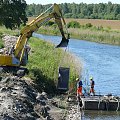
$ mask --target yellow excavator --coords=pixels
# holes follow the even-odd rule
[[[28,39],[33,35],[31,34],[40,28],[38,27],[40,27],[51,19],[53,18],[54,19],[56,24],[57,24],[59,29],[62,36],[62,40],[61,41],[56,47],[67,47],[69,40],[69,34],[67,29],[65,20],[64,19],[60,8],[59,5],[55,4],[52,5],[52,6],[43,13],[41,14],[32,21],[27,25],[20,31],[20,35],[16,43],[11,49],[9,53],[10,54],[0,54],[0,71],[8,72],[12,72],[17,75],[20,76],[24,75],[27,70],[27,69],[20,67],[22,66],[26,66],[28,59],[28,50],[29,52],[27,45]],[[54,10],[50,13],[46,15],[45,15],[52,7],[53,9]],[[67,35],[64,34],[66,33],[62,30],[65,28],[66,30]],[[65,27],[63,27],[63,23],[64,25]]]

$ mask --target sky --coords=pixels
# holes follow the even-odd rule
[[[120,0],[25,0],[27,3],[28,4],[33,4],[31,3],[40,4],[46,5],[44,4],[49,4],[58,3],[56,4],[62,3],[66,3],[64,2],[69,3],[73,3],[73,2],[78,4],[79,3],[83,2],[84,3],[90,4],[91,3],[108,3],[108,1],[111,1],[109,2],[120,4]]]

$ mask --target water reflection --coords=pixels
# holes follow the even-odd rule
[[[82,119],[85,120],[120,120],[120,112],[112,111],[84,111],[84,114],[82,114]]]

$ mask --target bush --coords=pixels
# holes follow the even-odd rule
[[[80,28],[80,26],[79,22],[75,21],[72,21],[68,23],[67,26],[69,28]]]
[[[68,13],[63,16],[66,18],[71,18],[72,14],[73,13]]]
[[[103,26],[98,26],[97,30],[103,30]]]
[[[91,23],[88,23],[84,26],[87,28],[89,28],[93,26]]]

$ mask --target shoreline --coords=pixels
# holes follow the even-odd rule
[[[69,28],[68,30],[70,34],[70,36],[71,38],[83,40],[93,42],[104,44],[113,45],[120,46],[120,43],[119,38],[120,40],[119,32],[115,31],[99,30],[92,30],[92,28],[90,29],[85,29],[73,28]],[[52,35],[56,35],[61,36],[58,30],[57,29],[57,28],[50,27],[46,26],[48,27],[42,27],[36,32],[39,34]]]

